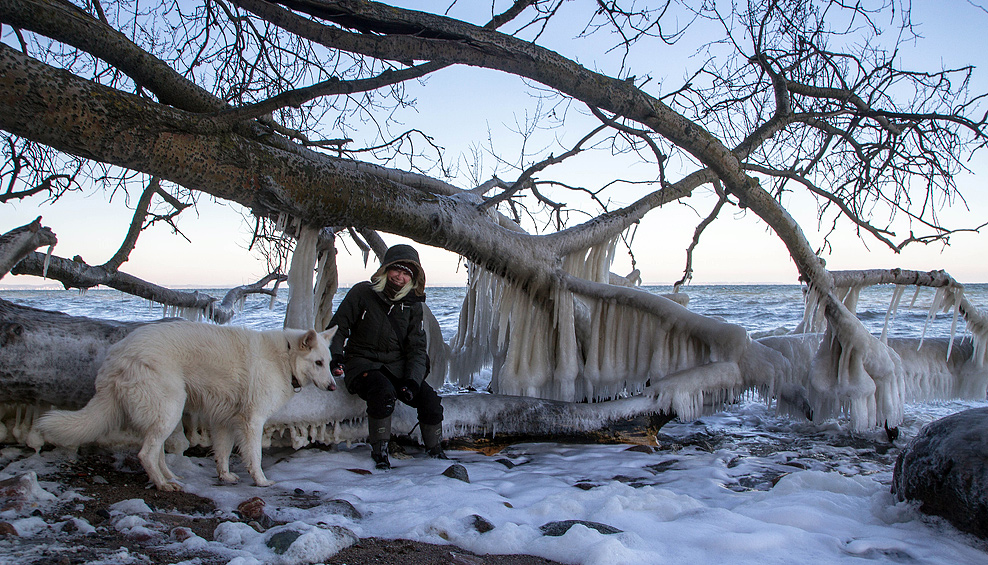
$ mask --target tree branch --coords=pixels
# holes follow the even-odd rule
[[[47,227],[41,226],[41,215],[31,223],[11,230],[0,236],[0,280],[26,257],[40,247],[47,246],[52,247],[57,244],[57,239],[54,233]],[[46,261],[42,261],[42,271],[46,265]]]
[[[283,274],[271,273],[256,283],[231,289],[220,304],[216,304],[217,299],[199,291],[186,292],[174,290],[159,286],[123,272],[107,269],[101,266],[91,266],[81,261],[74,261],[51,255],[45,272],[46,256],[36,252],[29,254],[12,269],[11,274],[40,276],[58,281],[66,288],[91,288],[101,285],[143,298],[157,304],[182,310],[199,312],[203,318],[222,324],[228,322],[235,313],[234,307],[243,296],[256,293],[273,294],[264,288],[269,282],[288,280]]]

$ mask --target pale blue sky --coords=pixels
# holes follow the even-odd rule
[[[253,282],[266,274],[264,265],[246,250],[251,226],[243,223],[235,206],[201,201],[198,218],[193,210],[184,212],[178,224],[192,243],[172,234],[167,226],[156,226],[142,235],[137,250],[122,270],[165,286],[229,286]],[[496,72],[472,69],[445,70],[418,91],[418,113],[405,116],[407,127],[420,127],[436,137],[436,142],[454,153],[470,151],[469,142],[484,142],[488,129],[501,136],[528,100],[518,79]],[[694,283],[797,283],[796,270],[782,243],[751,213],[732,220],[725,217],[709,229],[694,255]],[[90,264],[100,264],[114,253],[129,224],[131,212],[119,197],[109,204],[101,193],[49,206],[30,201],[0,207],[4,230],[27,223],[39,215],[60,239],[54,253],[70,258],[79,253]],[[965,0],[914,2],[914,20],[928,39],[919,48],[903,53],[919,67],[932,68],[974,64],[977,68],[974,90],[988,90],[988,42],[981,33],[988,27],[988,12]],[[988,233],[955,235],[950,248],[913,246],[897,257],[874,241],[861,242],[852,232],[833,239],[833,250],[826,258],[830,269],[899,268],[923,270],[945,269],[961,282],[988,282]],[[637,231],[634,248],[645,284],[670,284],[681,278],[686,250],[698,218],[696,211],[679,203],[650,213]],[[988,173],[988,156],[982,154],[971,166],[980,175],[960,178],[958,183],[968,199],[970,213],[956,204],[943,216],[968,225],[988,221],[988,193],[983,186]],[[466,280],[456,255],[419,246],[432,285],[460,285]],[[599,159],[573,164],[570,174],[588,186],[626,173],[627,163],[617,159]],[[812,245],[819,245],[813,201],[787,201],[787,207],[801,224]],[[343,286],[365,279],[374,269],[363,267],[358,253],[349,256],[342,247],[339,256]],[[0,286],[45,284],[39,278],[6,276]],[[691,198],[694,208],[704,215],[713,203],[709,195]],[[631,267],[621,250],[614,271],[624,275]],[[677,66],[666,78],[670,84],[681,78],[682,70]],[[499,147],[510,148],[515,141],[509,135],[499,140]],[[574,129],[567,133],[575,140],[586,131]],[[400,241],[385,234],[388,243]],[[575,56],[560,46],[563,55]]]

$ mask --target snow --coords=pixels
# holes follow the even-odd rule
[[[195,555],[212,554],[239,565],[322,562],[359,537],[408,539],[437,544],[453,544],[479,554],[500,553],[530,554],[572,564],[619,565],[666,563],[860,563],[863,558],[879,563],[905,562],[935,565],[988,563],[988,546],[937,519],[922,516],[914,504],[897,502],[889,489],[895,452],[878,436],[856,436],[834,421],[816,426],[781,417],[762,403],[748,402],[692,423],[669,423],[660,430],[658,449],[644,450],[627,445],[514,444],[491,456],[464,450],[448,451],[453,461],[430,460],[411,447],[406,458],[393,457],[394,470],[363,473],[373,469],[366,444],[358,443],[307,449],[271,448],[265,451],[264,469],[276,485],[260,489],[247,480],[235,486],[218,484],[212,459],[169,455],[169,463],[190,492],[212,499],[225,518],[209,541],[195,535],[178,542],[148,528],[150,508],[141,500],[123,501],[110,508],[112,528],[145,535],[193,563]],[[53,504],[52,493],[63,501],[75,500],[76,493],[60,492],[43,478],[66,453],[59,450],[37,453],[10,447],[0,454],[0,480],[35,472],[51,494],[37,494],[35,504]],[[910,406],[898,445],[915,436],[925,422],[987,402]],[[265,514],[280,524],[260,533],[233,516],[238,504],[256,496],[266,501]],[[21,516],[5,515],[22,536],[48,539],[52,531],[29,507]],[[545,535],[541,527],[556,521],[578,521],[561,536]],[[284,554],[277,554],[267,545],[273,536],[296,536]],[[469,483],[442,475],[453,463],[465,467]],[[135,556],[124,552],[106,558],[105,564],[133,562]],[[494,527],[482,533],[475,525],[478,516]],[[292,504],[302,495],[318,504]],[[595,526],[615,528],[619,533],[603,533]]]

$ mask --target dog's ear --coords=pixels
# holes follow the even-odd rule
[[[302,350],[306,350],[315,348],[318,342],[318,335],[313,329],[309,329],[300,339],[299,344],[299,348]]]
[[[338,330],[338,326],[334,326],[324,331],[320,334],[329,344]]]

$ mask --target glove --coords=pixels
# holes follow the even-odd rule
[[[335,377],[340,377],[344,375],[344,365],[341,360],[337,359],[333,359],[330,364],[331,374]]]
[[[419,386],[418,383],[411,379],[404,379],[400,384],[400,386],[397,392],[398,398],[407,404],[412,402],[419,390]]]

